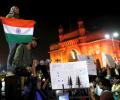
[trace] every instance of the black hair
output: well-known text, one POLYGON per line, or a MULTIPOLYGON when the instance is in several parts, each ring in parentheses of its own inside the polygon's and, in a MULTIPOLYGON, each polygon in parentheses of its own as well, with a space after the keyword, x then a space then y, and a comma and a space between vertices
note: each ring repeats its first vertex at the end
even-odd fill
POLYGON ((38 42, 38 38, 34 37, 32 37, 32 41, 34 41, 38 42))
POLYGON ((111 87, 110 81, 108 79, 102 78, 101 78, 99 82, 101 82, 103 86, 108 87, 108 88, 111 87))
POLYGON ((116 79, 120 79, 120 76, 118 75, 117 75, 112 76, 116 79))

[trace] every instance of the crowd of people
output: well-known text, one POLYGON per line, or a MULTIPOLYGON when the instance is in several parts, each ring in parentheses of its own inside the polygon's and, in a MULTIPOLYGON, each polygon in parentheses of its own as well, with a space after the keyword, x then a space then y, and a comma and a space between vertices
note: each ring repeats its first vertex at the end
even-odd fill
POLYGON ((90 79, 90 89, 89 93, 90 91, 90 96, 92 100, 120 100, 120 68, 117 64, 114 68, 107 65, 107 66, 98 70, 97 76, 93 76, 95 77, 91 76, 90 79))
MULTIPOLYGON (((16 81, 20 80, 20 83, 18 82, 20 85, 20 91, 22 91, 21 95, 22 99, 27 100, 33 100, 38 96, 34 94, 37 93, 44 99, 40 99, 43 100, 47 100, 47 93, 45 93, 46 87, 48 84, 49 80, 48 63, 50 63, 49 60, 43 61, 45 60, 38 61, 40 60, 34 59, 33 60, 32 52, 32 48, 33 50, 36 46, 37 48, 37 38, 33 36, 31 40, 31 42, 27 43, 20 43, 12 42, 8 42, 9 51, 7 61, 7 66, 4 66, 7 68, 1 68, 5 70, 4 72, 7 78, 5 79, 8 84, 9 85, 5 87, 8 88, 7 92, 9 92, 7 96, 8 99, 15 99, 15 96, 11 98, 11 96, 9 94, 13 95, 12 94, 16 95, 14 93, 10 93, 13 91, 8 89, 12 87, 16 87, 14 86, 18 83, 10 83, 12 82, 12 78, 15 79, 16 79, 16 81), (17 79, 13 77, 16 77, 17 75, 18 79, 17 79), (11 80, 11 82, 9 81, 6 80, 11 80)), ((16 18, 16 19, 20 18, 19 13, 19 7, 15 6, 12 6, 10 9, 9 13, 6 16, 6 18, 16 18)))
MULTIPOLYGON (((32 59, 32 54, 31 50, 35 48, 37 45, 37 38, 33 37, 31 42, 29 43, 24 43, 20 44, 14 43, 9 43, 9 53, 7 63, 7 75, 9 76, 13 76, 15 75, 20 77, 21 83, 21 87, 23 100, 38 100, 39 97, 39 100, 49 100, 48 88, 50 87, 50 81, 49 66, 50 60, 47 59, 46 61, 42 60, 32 59)), ((97 69, 97 76, 89 76, 90 83, 90 87, 88 92, 88 96, 89 96, 91 100, 120 100, 120 66, 116 65, 114 68, 107 65, 106 67, 97 69)), ((13 6, 10 10, 9 14, 5 17, 10 18, 19 18, 19 8, 15 6, 13 6)), ((81 92, 80 90, 79 92, 81 92)))

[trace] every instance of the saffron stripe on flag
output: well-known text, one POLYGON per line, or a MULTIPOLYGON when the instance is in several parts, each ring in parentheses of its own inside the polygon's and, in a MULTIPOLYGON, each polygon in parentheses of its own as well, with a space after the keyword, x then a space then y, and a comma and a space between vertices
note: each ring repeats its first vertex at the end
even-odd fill
POLYGON ((8 18, 2 17, 1 20, 2 18, 2 23, 10 26, 20 27, 24 27, 29 28, 34 27, 35 21, 33 20, 26 20, 22 19, 8 18))

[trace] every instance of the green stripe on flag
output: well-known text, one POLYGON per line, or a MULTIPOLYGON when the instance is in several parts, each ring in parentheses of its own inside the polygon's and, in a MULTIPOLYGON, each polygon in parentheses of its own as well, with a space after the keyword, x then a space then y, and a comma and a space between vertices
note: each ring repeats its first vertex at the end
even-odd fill
POLYGON ((12 34, 5 33, 7 34, 5 34, 6 36, 6 40, 9 42, 22 43, 27 43, 32 41, 32 35, 20 35, 16 34, 18 35, 12 34))

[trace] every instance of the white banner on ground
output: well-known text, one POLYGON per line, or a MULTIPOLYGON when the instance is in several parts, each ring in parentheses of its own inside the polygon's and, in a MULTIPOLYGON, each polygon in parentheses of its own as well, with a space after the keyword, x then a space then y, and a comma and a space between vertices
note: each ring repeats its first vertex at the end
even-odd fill
POLYGON ((68 89, 71 88, 70 83, 69 85, 70 77, 71 77, 72 84, 72 88, 79 88, 78 82, 78 78, 79 76, 80 87, 83 88, 88 88, 89 86, 88 72, 87 67, 86 61, 78 61, 80 62, 76 62, 62 63, 50 64, 50 72, 52 87, 52 89, 63 89, 63 85, 64 85, 64 89, 68 89))

